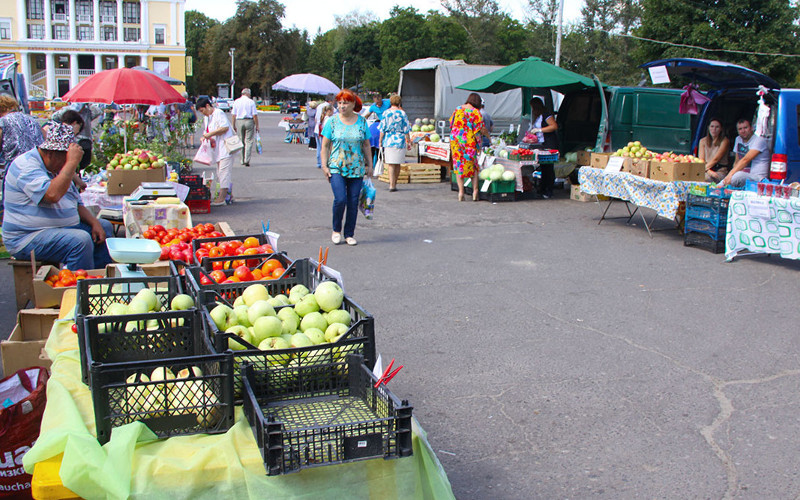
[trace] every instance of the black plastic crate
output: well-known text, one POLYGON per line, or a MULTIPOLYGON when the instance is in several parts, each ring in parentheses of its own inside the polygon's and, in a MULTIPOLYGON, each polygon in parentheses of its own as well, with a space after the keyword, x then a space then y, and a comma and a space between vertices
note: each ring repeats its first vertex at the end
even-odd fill
MULTIPOLYGON (((259 386, 268 382, 272 388, 270 396, 278 400, 284 400, 302 397, 310 390, 318 392, 332 391, 342 384, 342 380, 347 376, 346 355, 351 354, 358 354, 364 357, 366 363, 371 367, 376 362, 376 351, 374 319, 371 315, 345 295, 342 308, 350 313, 351 323, 347 332, 334 343, 326 343, 303 348, 293 348, 263 351, 246 342, 235 334, 220 331, 210 317, 210 311, 217 305, 212 303, 201 307, 207 336, 217 352, 226 352, 229 348, 229 340, 243 346, 244 350, 233 350, 235 369, 243 362, 250 362, 256 371, 255 378, 259 386), (330 366, 336 366, 337 370, 330 370, 330 366)), ((234 380, 234 396, 237 402, 242 398, 241 380, 234 380)))
POLYGON ((179 183, 187 186, 191 188, 202 187, 206 187, 203 179, 202 175, 192 174, 185 174, 179 176, 179 183))
POLYGON ((95 416, 97 439, 102 445, 109 440, 113 428, 140 420, 161 438, 198 433, 224 433, 234 424, 233 397, 233 361, 230 353, 199 356, 145 361, 114 363, 94 363, 91 368, 91 390, 95 416), (168 368, 179 378, 157 381, 148 380, 154 370, 168 368), (182 369, 187 369, 188 373, 180 374, 182 369))
POLYGON ((684 246, 696 246, 710 251, 715 254, 724 253, 725 249, 725 244, 724 229, 723 232, 723 237, 719 239, 713 239, 710 235, 700 232, 686 232, 684 236, 684 246))
POLYGON ((211 193, 209 188, 205 186, 200 186, 196 187, 192 187, 186 197, 186 201, 203 200, 210 200, 211 196, 211 193))
MULTIPOLYGON (((254 366, 247 364, 243 367, 242 374, 245 395, 243 408, 263 458, 267 475, 277 475, 297 472, 301 469, 376 458, 390 459, 411 456, 413 452, 412 443, 412 408, 406 400, 401 401, 384 386, 374 387, 377 380, 359 355, 348 355, 347 360, 348 374, 334 390, 321 392, 310 390, 304 398, 287 401, 276 401, 268 396, 273 392, 270 384, 260 384, 256 378, 254 366)), ((339 366, 329 366, 328 371, 338 372, 339 366)))
POLYGON ((726 224, 723 222, 713 222, 702 219, 698 219, 687 217, 684 222, 684 233, 694 232, 706 234, 715 240, 724 240, 726 233, 726 224))
MULTIPOLYGON (((273 258, 281 262, 283 268, 288 270, 293 261, 287 257, 285 253, 273 253, 269 254, 260 254, 212 257, 203 257, 200 267, 207 272, 217 269, 225 271, 234 271, 236 267, 243 264, 247 265, 251 270, 264 265, 266 261, 273 258)), ((226 272, 226 275, 231 274, 226 272)))
POLYGON ((318 271, 313 263, 308 259, 298 259, 291 263, 281 277, 275 279, 233 283, 219 283, 201 284, 201 276, 207 272, 198 267, 192 267, 186 268, 185 275, 190 292, 195 298, 198 304, 212 303, 217 300, 221 299, 231 303, 249 286, 255 283, 263 284, 271 296, 282 294, 288 295, 288 291, 297 284, 302 284, 313 291, 320 282, 332 279, 322 271, 318 271))
POLYGON ((481 200, 493 202, 505 202, 516 201, 516 191, 508 192, 487 192, 479 191, 479 199, 481 200))

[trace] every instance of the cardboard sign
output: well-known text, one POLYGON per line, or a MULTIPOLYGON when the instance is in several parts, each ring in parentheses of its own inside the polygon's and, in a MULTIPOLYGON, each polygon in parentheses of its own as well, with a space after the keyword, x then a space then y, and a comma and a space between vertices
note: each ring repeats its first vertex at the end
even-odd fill
POLYGON ((606 172, 620 172, 622 168, 625 158, 620 156, 613 156, 609 158, 609 159, 605 169, 606 172))
POLYGON ((746 199, 748 214, 752 217, 756 217, 766 219, 770 219, 769 200, 762 197, 747 197, 746 199))

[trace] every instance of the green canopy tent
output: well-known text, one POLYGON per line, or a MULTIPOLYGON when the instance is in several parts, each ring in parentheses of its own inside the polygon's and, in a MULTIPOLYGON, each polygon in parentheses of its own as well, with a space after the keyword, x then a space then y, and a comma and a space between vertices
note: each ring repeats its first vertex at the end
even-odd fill
MULTIPOLYGON (((588 88, 596 87, 602 93, 603 85, 595 77, 590 78, 546 62, 537 57, 529 57, 518 62, 492 72, 458 86, 457 88, 470 91, 481 92, 498 93, 517 88, 523 88, 523 114, 530 115, 529 101, 533 93, 533 89, 547 89, 554 90, 563 94, 588 88)), ((601 146, 607 127, 607 119, 603 119, 598 134, 597 148, 601 146)), ((607 118, 607 111, 603 100, 603 116, 607 118)))

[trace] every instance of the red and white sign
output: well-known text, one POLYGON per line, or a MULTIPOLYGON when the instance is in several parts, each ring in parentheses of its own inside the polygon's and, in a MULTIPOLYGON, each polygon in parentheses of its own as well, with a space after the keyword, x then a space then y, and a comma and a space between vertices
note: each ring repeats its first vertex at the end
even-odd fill
POLYGON ((435 159, 447 161, 450 160, 450 147, 449 143, 437 142, 419 142, 419 152, 420 156, 424 156, 435 159))

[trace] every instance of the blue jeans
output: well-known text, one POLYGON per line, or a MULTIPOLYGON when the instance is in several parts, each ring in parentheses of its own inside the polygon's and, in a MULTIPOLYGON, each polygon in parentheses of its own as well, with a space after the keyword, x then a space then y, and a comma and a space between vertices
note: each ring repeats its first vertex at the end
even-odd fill
POLYGON ((321 157, 322 141, 322 137, 321 137, 317 139, 316 152, 317 168, 321 168, 321 157))
POLYGON ((332 173, 330 180, 331 187, 334 195, 332 228, 334 232, 342 232, 342 219, 344 215, 345 217, 343 238, 353 237, 355 229, 358 212, 358 203, 363 181, 363 177, 353 178, 346 178, 337 173, 332 173))
MULTIPOLYGON (((14 255, 16 259, 30 260, 32 250, 37 260, 63 263, 65 267, 74 271, 80 269, 101 269, 112 262, 105 242, 96 246, 92 239, 90 226, 84 223, 80 223, 76 226, 46 230, 39 232, 28 245, 14 255)), ((113 230, 111 224, 107 220, 99 219, 107 237, 113 237, 113 230)))

